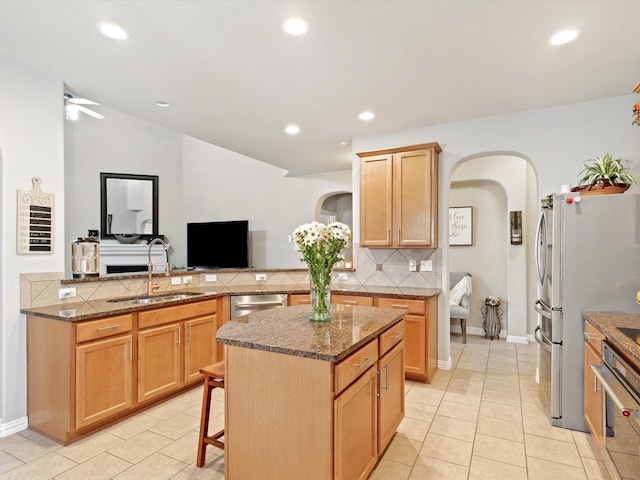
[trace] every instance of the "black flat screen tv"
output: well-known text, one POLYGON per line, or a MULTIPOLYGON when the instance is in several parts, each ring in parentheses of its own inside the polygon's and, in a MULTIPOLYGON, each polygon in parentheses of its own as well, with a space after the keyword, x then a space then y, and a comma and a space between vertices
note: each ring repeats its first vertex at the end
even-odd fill
POLYGON ((192 268, 204 269, 223 268, 248 268, 248 220, 241 220, 237 221, 228 221, 193 223, 187 223, 187 267, 192 268))

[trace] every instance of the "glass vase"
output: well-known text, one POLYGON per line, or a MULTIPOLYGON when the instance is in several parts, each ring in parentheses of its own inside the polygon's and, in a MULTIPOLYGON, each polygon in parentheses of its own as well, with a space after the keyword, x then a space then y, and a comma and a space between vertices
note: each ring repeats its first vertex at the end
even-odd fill
POLYGON ((329 311, 330 295, 331 271, 319 271, 315 272, 310 269, 310 285, 311 311, 309 317, 312 321, 322 322, 331 320, 331 316, 329 311))

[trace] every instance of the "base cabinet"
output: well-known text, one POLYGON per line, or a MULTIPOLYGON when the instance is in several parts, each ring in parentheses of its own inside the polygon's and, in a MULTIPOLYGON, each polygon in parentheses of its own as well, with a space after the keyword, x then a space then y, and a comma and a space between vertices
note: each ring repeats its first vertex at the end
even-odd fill
POLYGON ((602 410, 602 392, 594 373, 591 369, 591 365, 597 366, 601 365, 601 346, 604 336, 588 322, 585 322, 584 333, 585 337, 584 352, 584 412, 585 422, 598 446, 602 444, 603 419, 602 410))
POLYGON ((321 480, 347 480, 366 479, 390 441, 404 415, 404 374, 403 370, 404 328, 401 322, 381 333, 375 338, 337 363, 230 345, 226 346, 226 370, 225 403, 234 406, 225 412, 226 443, 225 448, 225 478, 259 478, 263 480, 294 478, 321 480))
POLYGON ((76 348, 76 428, 82 428, 118 413, 126 411, 133 406, 133 390, 132 386, 133 368, 133 339, 132 334, 81 345, 76 348))
POLYGON ((216 299, 84 321, 70 322, 27 315, 27 411, 30 428, 54 440, 66 444, 118 420, 134 411, 147 407, 199 381, 199 368, 215 362, 215 337, 218 299, 216 299))

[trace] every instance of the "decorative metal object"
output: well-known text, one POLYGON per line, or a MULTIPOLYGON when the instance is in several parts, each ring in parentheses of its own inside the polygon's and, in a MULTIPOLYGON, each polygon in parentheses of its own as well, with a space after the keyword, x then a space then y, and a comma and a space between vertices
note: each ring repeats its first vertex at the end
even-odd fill
POLYGON ((510 211, 510 240, 512 245, 522 245, 522 211, 510 211))
POLYGON ((501 326, 503 313, 503 309, 501 308, 502 300, 496 297, 488 297, 484 299, 484 304, 481 309, 481 312, 483 320, 483 327, 485 331, 485 337, 491 339, 498 339, 501 331, 501 326))

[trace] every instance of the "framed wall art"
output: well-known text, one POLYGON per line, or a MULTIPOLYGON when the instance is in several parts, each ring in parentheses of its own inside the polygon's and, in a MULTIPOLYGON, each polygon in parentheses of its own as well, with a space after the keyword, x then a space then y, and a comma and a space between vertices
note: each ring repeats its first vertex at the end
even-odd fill
POLYGON ((471 246, 473 243, 473 207, 469 206, 464 206, 460 207, 449 207, 449 246, 471 246))

